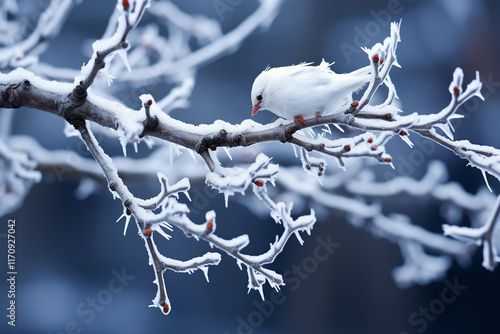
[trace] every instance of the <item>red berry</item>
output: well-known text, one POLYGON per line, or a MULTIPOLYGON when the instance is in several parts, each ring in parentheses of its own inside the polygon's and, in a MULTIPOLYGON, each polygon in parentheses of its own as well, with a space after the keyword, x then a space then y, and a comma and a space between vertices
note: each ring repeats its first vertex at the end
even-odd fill
POLYGON ((255 180, 255 185, 257 185, 259 187, 263 187, 264 183, 262 180, 257 180, 256 182, 255 180))
POLYGON ((371 148, 372 151, 375 151, 377 148, 376 144, 375 146, 374 144, 371 148))
POLYGON ((123 0, 122 3, 122 4, 125 10, 126 9, 129 7, 129 1, 127 0, 123 0))
POLYGON ((144 227, 143 234, 148 237, 151 236, 152 230, 150 227, 146 227, 145 229, 144 227))
POLYGON ((381 58, 380 60, 380 64, 383 64, 384 62, 384 58, 381 58))
POLYGON ((372 137, 371 139, 370 137, 367 141, 368 143, 372 143, 373 141, 372 137))
POLYGON ((377 54, 375 54, 372 59, 374 63, 378 63, 380 59, 379 60, 379 55, 377 54))
POLYGON ((126 210, 126 214, 129 215, 131 215, 131 211, 128 207, 126 210))
POLYGON ((398 133, 402 136, 405 136, 409 134, 404 130, 402 130, 398 133))
POLYGON ((212 220, 210 220, 208 221, 206 226, 207 230, 212 230, 213 228, 213 224, 212 220))
POLYGON ((387 157, 385 160, 385 162, 389 163, 392 162, 392 158, 391 157, 387 157))
POLYGON ((344 148, 345 151, 348 152, 352 149, 351 148, 350 145, 345 145, 344 148))
POLYGON ((169 308, 170 309, 168 304, 166 302, 163 306, 163 313, 167 314, 169 312, 169 308))
POLYGON ((151 106, 153 102, 152 100, 148 100, 147 103, 150 107, 151 106))
POLYGON ((319 171, 318 176, 322 176, 323 174, 324 173, 320 172, 319 171))
POLYGON ((454 94, 458 96, 459 94, 460 96, 460 90, 456 85, 453 89, 454 94))
POLYGON ((359 106, 359 101, 357 100, 353 102, 352 101, 351 106, 355 108, 359 106))

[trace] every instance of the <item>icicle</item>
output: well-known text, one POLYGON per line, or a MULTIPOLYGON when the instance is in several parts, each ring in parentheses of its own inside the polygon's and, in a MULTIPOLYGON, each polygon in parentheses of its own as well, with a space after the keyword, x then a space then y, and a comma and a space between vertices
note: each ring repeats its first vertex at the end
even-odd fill
POLYGON ((126 215, 124 212, 116 221, 116 222, 120 221, 123 217, 126 217, 126 215))
POLYGON ((173 231, 173 228, 171 224, 167 222, 164 222, 160 223, 160 227, 161 226, 165 228, 170 231, 173 231))
POLYGON ((271 183, 274 188, 276 185, 276 178, 275 177, 271 177, 269 180, 271 183))
POLYGON ((126 220, 125 219, 124 231, 124 235, 125 237, 126 233, 130 219, 131 219, 131 215, 127 215, 125 211, 116 221, 116 222, 120 221, 124 216, 126 220))
POLYGON ((164 232, 162 228, 159 228, 155 229, 158 233, 162 235, 166 240, 170 240, 171 239, 171 235, 167 234, 165 231, 164 232))
POLYGON ((339 167, 345 171, 346 171, 345 164, 342 158, 339 155, 338 159, 339 167))
POLYGON ((298 158, 297 150, 295 145, 291 144, 293 145, 291 145, 294 151, 295 158, 298 158))
POLYGON ((207 281, 208 282, 209 282, 208 271, 208 267, 204 266, 199 268, 201 270, 202 270, 207 281))
POLYGON ((324 184, 323 181, 323 177, 321 176, 316 175, 317 178, 321 186, 325 185, 324 184))
POLYGON ((226 191, 224 194, 225 202, 225 207, 228 208, 228 203, 229 195, 226 191))
POLYGON ((236 262, 240 270, 243 270, 242 266, 242 262, 238 259, 237 258, 236 262))
POLYGON ((414 144, 412 142, 409 138, 409 134, 407 135, 400 135, 400 138, 406 143, 407 143, 410 148, 413 148, 414 144))
POLYGON ((332 134, 331 128, 330 128, 329 124, 325 124, 323 129, 321 130, 325 133, 332 134))
POLYGON ((279 285, 274 283, 274 282, 269 281, 269 283, 273 289, 277 292, 281 291, 280 290, 280 286, 279 285))
POLYGON ((265 300, 264 292, 263 289, 263 285, 260 285, 256 288, 254 288, 258 290, 263 301, 265 300))
POLYGON ((195 152, 189 149, 188 150, 188 151, 190 155, 193 159, 196 164, 197 162, 196 157, 194 153, 195 152))
POLYGON ((131 68, 129 63, 126 50, 122 49, 118 49, 120 50, 117 50, 117 54, 119 55, 126 67, 129 73, 130 71, 131 73, 131 68))
POLYGON ((489 184, 486 173, 485 171, 481 169, 482 174, 485 182, 490 192, 492 192, 492 190, 489 184))
POLYGON ((309 134, 312 139, 314 139, 316 135, 315 134, 314 130, 311 129, 313 128, 306 128, 307 133, 309 134))
POLYGON ((176 153, 178 157, 181 156, 181 152, 179 148, 179 145, 173 144, 171 145, 174 145, 174 149, 176 150, 176 153))
POLYGON ((143 141, 145 142, 149 149, 152 149, 154 145, 154 140, 152 138, 148 137, 143 137, 143 141))
POLYGON ((170 164, 171 167, 173 167, 173 150, 172 145, 174 144, 170 144, 169 147, 170 164))
POLYGON ((337 129, 343 133, 344 133, 344 129, 337 124, 338 123, 333 123, 333 124, 337 129))
POLYGON ((109 72, 109 68, 107 67, 106 67, 102 69, 101 68, 100 73, 103 73, 107 79, 108 85, 108 86, 112 86, 111 85, 113 81, 116 77, 116 76, 109 72))
POLYGON ((131 216, 127 215, 125 217, 126 219, 124 227, 124 231, 123 235, 126 236, 126 232, 131 218, 131 216))
POLYGON ((441 129, 447 137, 451 140, 455 139, 454 138, 454 137, 449 126, 449 123, 445 123, 447 124, 437 124, 433 125, 441 129))
POLYGON ((126 148, 127 143, 125 138, 124 136, 120 136, 119 140, 121 145, 124 157, 127 157, 127 153, 126 148))
POLYGON ((295 231, 294 233, 298 240, 301 246, 302 244, 303 246, 304 242, 299 233, 299 231, 295 231))
POLYGON ((223 147, 225 152, 228 156, 231 161, 232 159, 232 157, 230 153, 229 148, 225 147, 223 147))

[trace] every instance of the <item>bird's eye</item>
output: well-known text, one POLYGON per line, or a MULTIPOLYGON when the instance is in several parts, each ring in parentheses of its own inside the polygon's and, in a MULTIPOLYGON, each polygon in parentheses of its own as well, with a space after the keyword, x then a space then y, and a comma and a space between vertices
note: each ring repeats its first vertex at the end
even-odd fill
POLYGON ((260 93, 257 97, 256 96, 257 100, 261 101, 263 98, 261 94, 260 93))

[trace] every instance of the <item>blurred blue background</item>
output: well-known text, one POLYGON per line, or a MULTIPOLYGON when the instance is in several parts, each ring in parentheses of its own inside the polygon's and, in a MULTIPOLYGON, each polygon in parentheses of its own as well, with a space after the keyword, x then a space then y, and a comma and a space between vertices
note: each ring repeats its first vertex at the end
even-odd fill
MULTIPOLYGON (((80 202, 73 195, 78 183, 69 177, 62 183, 48 174, 41 183, 34 186, 21 209, 2 218, 1 233, 6 233, 6 219, 16 219, 18 279, 18 316, 16 329, 6 326, 5 277, 2 281, 0 304, 2 310, 1 333, 142 333, 150 332, 189 333, 422 333, 489 333, 498 331, 500 303, 499 272, 489 272, 482 268, 480 251, 468 269, 454 264, 446 277, 447 282, 457 281, 467 287, 436 316, 413 318, 426 320, 410 324, 411 315, 423 308, 436 307, 446 285, 445 281, 403 289, 397 288, 391 277, 391 270, 402 263, 398 246, 349 225, 341 216, 318 222, 303 247, 293 238, 271 268, 283 274, 309 261, 318 245, 317 237, 329 238, 341 246, 306 277, 289 274, 297 280, 282 289, 283 294, 274 304, 263 307, 258 292, 247 293, 246 273, 239 270, 235 262, 223 253, 221 265, 209 269, 210 284, 199 271, 191 275, 166 272, 165 277, 172 308, 170 316, 163 316, 159 310, 147 307, 156 293, 152 268, 148 264, 143 241, 135 235, 135 227, 130 226, 127 236, 123 238, 123 221, 114 223, 123 210, 107 190, 80 202), (109 283, 122 270, 131 277, 120 292, 110 292, 109 283), (95 311, 89 306, 93 299, 99 301, 95 311)), ((308 61, 318 63, 323 59, 336 62, 332 69, 337 72, 348 72, 367 64, 366 56, 358 47, 381 42, 389 33, 388 21, 402 21, 402 41, 398 48, 398 59, 403 68, 391 71, 405 113, 429 113, 438 111, 449 102, 448 86, 456 66, 464 68, 466 84, 473 79, 477 69, 489 84, 482 87, 486 102, 468 108, 467 117, 457 129, 457 138, 498 147, 500 60, 500 1, 449 0, 431 1, 392 0, 312 1, 287 0, 269 31, 255 33, 233 54, 224 57, 200 69, 189 109, 173 111, 173 116, 194 123, 210 123, 219 118, 236 124, 250 117, 250 88, 254 78, 267 66, 281 66, 308 61)), ((82 51, 82 42, 100 37, 105 27, 115 1, 83 1, 72 13, 59 37, 52 41, 42 59, 56 65, 77 68, 89 59, 82 51)), ((200 198, 212 201, 190 217, 202 222, 205 210, 214 209, 218 214, 218 232, 226 238, 248 232, 251 240, 248 253, 265 250, 280 230, 270 218, 263 221, 235 201, 225 210, 223 198, 199 183, 194 185, 200 198)), ((77 140, 64 138, 62 120, 40 111, 20 110, 15 120, 14 134, 32 134, 46 148, 81 148, 77 140)), ((480 171, 465 167, 465 162, 451 152, 437 148, 427 159, 442 159, 449 166, 451 180, 459 181, 471 193, 484 186, 480 171)), ((188 239, 176 229, 170 242, 157 241, 162 254, 184 260, 211 251, 207 244, 188 239)), ((409 200, 400 212, 420 212, 413 221, 437 233, 442 223, 437 208, 428 203, 416 204, 409 200)), ((257 7, 257 1, 222 1, 234 10, 224 13, 221 24, 224 31, 230 31, 257 7)), ((174 1, 185 12, 202 14, 220 20, 214 8, 215 1, 174 1)), ((155 181, 150 185, 132 183, 130 187, 137 195, 152 197, 159 188, 155 181)), ((270 112, 261 112, 254 117, 257 122, 271 122, 275 117, 270 112)), ((405 148, 392 156, 405 157, 410 151, 405 148)), ((490 179, 494 192, 500 191, 497 180, 490 179)), ((1 239, 1 254, 6 254, 6 240, 1 239)), ((117 145, 108 149, 118 155, 121 148, 117 145)), ((270 299, 271 289, 266 285, 265 293, 270 299)), ((38 7, 44 2, 32 1, 38 7)))

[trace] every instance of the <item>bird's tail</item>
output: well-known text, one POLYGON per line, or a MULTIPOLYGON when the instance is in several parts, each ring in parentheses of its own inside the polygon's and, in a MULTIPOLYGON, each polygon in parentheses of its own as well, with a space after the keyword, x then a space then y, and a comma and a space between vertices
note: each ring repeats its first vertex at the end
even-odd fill
POLYGON ((370 65, 364 67, 349 73, 347 74, 350 76, 364 78, 366 78, 368 82, 369 81, 371 77, 371 69, 370 65))
POLYGON ((336 80, 336 87, 339 92, 345 96, 349 94, 356 93, 360 91, 371 79, 371 70, 370 66, 366 66, 349 73, 339 74, 336 80))

